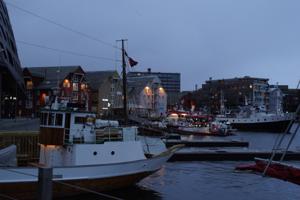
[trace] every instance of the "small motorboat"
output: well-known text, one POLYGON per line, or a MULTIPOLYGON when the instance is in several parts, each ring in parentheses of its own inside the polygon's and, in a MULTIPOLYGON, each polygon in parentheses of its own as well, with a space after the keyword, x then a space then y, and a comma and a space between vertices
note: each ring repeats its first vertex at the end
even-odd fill
MULTIPOLYGON (((272 161, 268 167, 265 174, 271 177, 276 178, 294 183, 300 185, 300 169, 290 165, 280 162, 272 161)), ((244 170, 263 173, 266 168, 268 164, 269 161, 265 159, 261 159, 257 158, 255 160, 255 164, 245 164, 237 166, 235 169, 244 171, 244 170)))

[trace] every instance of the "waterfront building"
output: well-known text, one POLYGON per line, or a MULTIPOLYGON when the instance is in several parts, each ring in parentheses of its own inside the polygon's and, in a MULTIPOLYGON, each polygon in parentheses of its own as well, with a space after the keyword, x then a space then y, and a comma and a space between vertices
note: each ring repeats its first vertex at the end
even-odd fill
POLYGON ((232 110, 236 110, 239 106, 250 105, 263 109, 267 109, 268 105, 269 98, 268 87, 268 79, 245 76, 240 78, 222 79, 214 80, 211 78, 202 84, 202 88, 193 92, 187 96, 182 97, 182 102, 191 102, 195 105, 197 109, 204 108, 207 112, 214 113, 221 113, 226 111, 221 109, 221 105, 223 101, 225 108, 232 110))
POLYGON ((87 81, 90 87, 91 93, 91 111, 96 112, 100 116, 109 115, 114 113, 114 110, 123 108, 122 97, 122 81, 117 71, 112 70, 108 71, 94 71, 86 72, 87 81))
POLYGON ((147 72, 130 72, 128 73, 128 77, 132 77, 139 76, 139 77, 146 76, 157 76, 161 81, 161 85, 164 89, 167 94, 168 94, 167 101, 168 108, 172 108, 173 106, 177 104, 180 96, 181 84, 181 74, 179 73, 172 73, 156 72, 152 72, 150 67, 149 67, 147 72))
POLYGON ((270 86, 269 89, 269 97, 268 112, 271 113, 279 114, 283 112, 283 93, 280 88, 276 85, 277 86, 270 86))
POLYGON ((24 108, 23 115, 31 116, 32 114, 36 115, 42 107, 53 101, 55 96, 59 97, 60 100, 65 100, 74 105, 81 107, 89 106, 89 90, 86 79, 84 70, 79 66, 54 66, 52 67, 32 67, 24 68, 23 72, 26 89, 26 98, 24 103, 25 107, 24 108))
POLYGON ((289 88, 288 85, 279 85, 278 87, 280 88, 283 93, 283 111, 286 112, 295 112, 297 108, 300 103, 300 89, 289 88))
POLYGON ((25 97, 24 96, 24 83, 22 73, 21 65, 18 56, 18 54, 14 36, 7 9, 5 4, 3 0, 0 0, 0 118, 14 117, 18 114, 22 104, 21 98, 25 97))
POLYGON ((129 76, 127 80, 128 86, 128 104, 129 114, 133 115, 137 115, 145 117, 151 116, 156 117, 165 116, 167 109, 167 94, 160 80, 157 76, 152 76, 129 76))

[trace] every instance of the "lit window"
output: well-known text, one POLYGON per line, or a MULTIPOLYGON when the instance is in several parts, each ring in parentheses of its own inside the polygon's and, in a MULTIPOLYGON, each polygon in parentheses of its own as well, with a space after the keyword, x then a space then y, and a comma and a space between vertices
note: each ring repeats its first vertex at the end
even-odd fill
POLYGON ((33 82, 31 81, 27 81, 26 84, 26 89, 32 89, 33 87, 33 82))
POLYGON ((65 79, 63 83, 63 87, 68 88, 70 87, 70 81, 67 79, 65 79))
POLYGON ((73 83, 73 91, 78 91, 78 83, 73 83))
POLYGON ((86 88, 86 84, 81 84, 81 90, 85 90, 86 88))

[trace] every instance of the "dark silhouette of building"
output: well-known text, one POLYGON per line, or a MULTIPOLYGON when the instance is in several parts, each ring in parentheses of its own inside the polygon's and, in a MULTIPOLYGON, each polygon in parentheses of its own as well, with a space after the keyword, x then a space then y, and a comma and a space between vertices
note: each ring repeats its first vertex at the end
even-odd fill
POLYGON ((147 72, 130 72, 128 73, 128 77, 137 76, 150 76, 148 75, 157 76, 161 81, 161 85, 165 90, 167 94, 167 104, 169 108, 177 104, 180 96, 181 84, 180 73, 170 73, 156 72, 152 72, 150 67, 147 72))
POLYGON ((10 23, 8 12, 5 4, 3 0, 0 0, 0 117, 14 117, 18 114, 20 109, 22 105, 21 97, 24 97, 24 84, 20 62, 18 56, 17 49, 13 32, 12 27, 10 23))

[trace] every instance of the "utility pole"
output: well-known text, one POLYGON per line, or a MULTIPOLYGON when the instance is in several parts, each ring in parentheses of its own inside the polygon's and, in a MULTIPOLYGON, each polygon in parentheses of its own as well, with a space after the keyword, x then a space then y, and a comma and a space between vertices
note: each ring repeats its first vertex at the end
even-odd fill
POLYGON ((122 42, 122 70, 123 86, 123 108, 124 120, 126 126, 128 123, 128 119, 127 102, 127 82, 126 69, 125 52, 124 42, 129 40, 125 39, 120 39, 122 40, 117 40, 117 42, 122 42))

